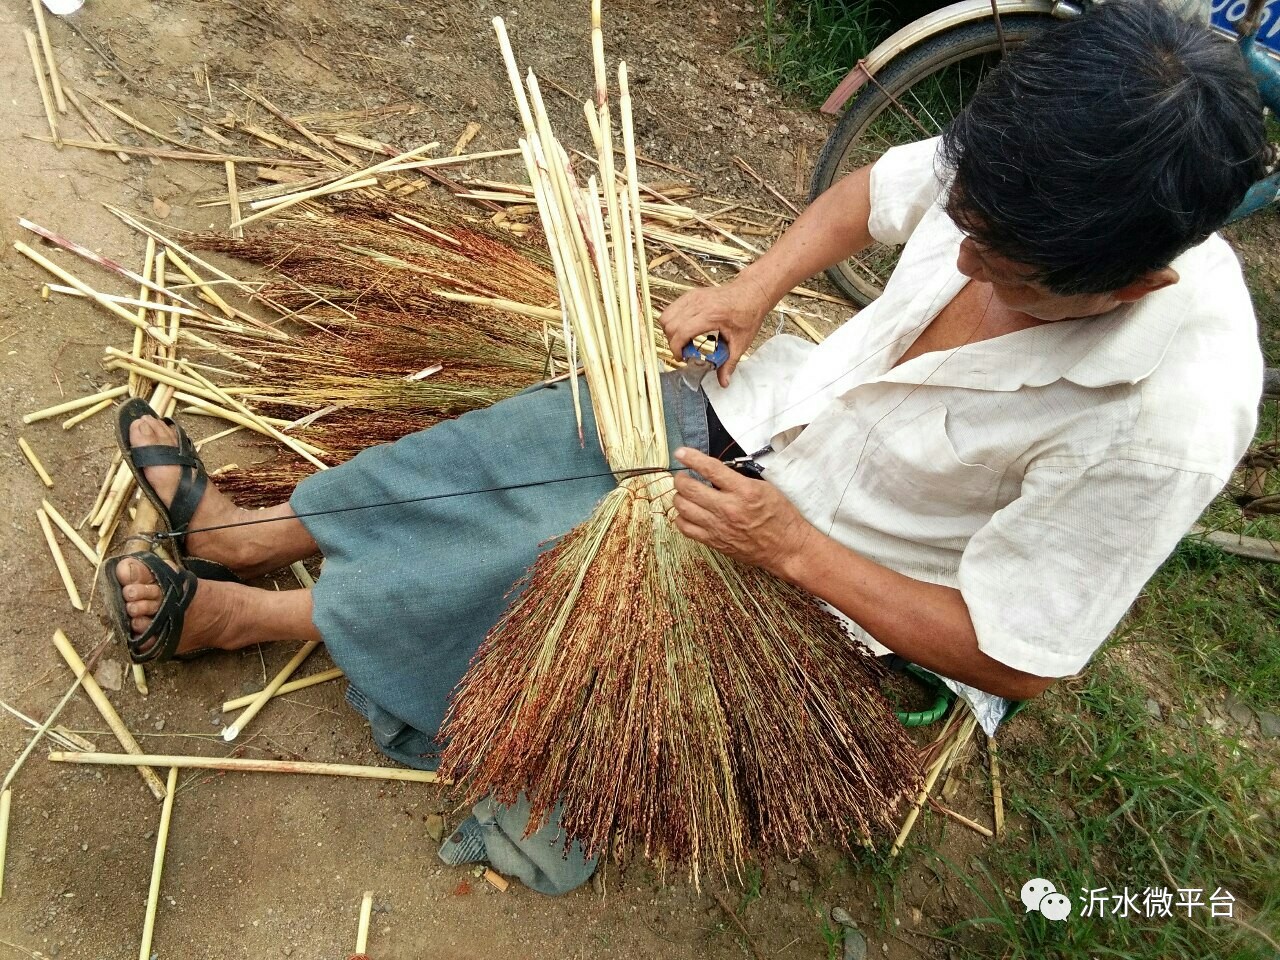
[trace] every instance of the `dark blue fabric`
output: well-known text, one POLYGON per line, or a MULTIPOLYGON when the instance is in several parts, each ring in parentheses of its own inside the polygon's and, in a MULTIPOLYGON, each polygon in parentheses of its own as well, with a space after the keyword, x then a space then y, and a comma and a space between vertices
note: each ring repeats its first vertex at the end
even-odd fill
MULTIPOLYGON (((313 619, 333 659, 351 681, 351 704, 369 719, 377 746, 397 761, 419 768, 434 769, 440 744, 434 741, 451 693, 481 641, 506 608, 512 588, 535 559, 542 545, 581 523, 616 482, 607 476, 302 519, 326 558, 313 594, 313 619)), ((568 384, 535 387, 507 400, 388 444, 369 448, 344 465, 309 476, 298 487, 290 503, 298 514, 422 496, 608 472, 600 450, 587 392, 583 388, 584 444, 579 443, 568 384)), ((671 449, 683 444, 706 450, 706 399, 668 375, 663 379, 671 449)))

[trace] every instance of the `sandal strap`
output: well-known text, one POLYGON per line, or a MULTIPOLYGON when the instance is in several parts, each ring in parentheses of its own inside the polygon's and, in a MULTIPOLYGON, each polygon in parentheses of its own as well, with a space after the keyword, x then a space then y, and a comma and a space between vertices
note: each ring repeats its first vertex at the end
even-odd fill
MULTIPOLYGON (((196 511, 208 488, 208 474, 196 447, 184 429, 171 418, 163 418, 163 422, 176 430, 176 445, 152 444, 127 447, 126 454, 140 484, 146 482, 142 472, 144 468, 156 466, 176 466, 180 468, 179 481, 174 495, 167 507, 162 508, 169 527, 175 535, 175 545, 181 556, 186 556, 186 530, 190 525, 196 511)), ((160 506, 158 495, 148 483, 150 497, 160 506)), ((141 401, 149 415, 155 415, 151 408, 141 401)))
POLYGON ((175 465, 190 468, 199 467, 199 459, 181 453, 177 447, 170 445, 146 445, 132 447, 130 453, 135 464, 140 467, 147 467, 175 465))
POLYGON ((195 594, 198 581, 195 575, 185 570, 174 570, 157 555, 149 552, 138 552, 119 559, 116 564, 125 559, 136 559, 147 567, 162 590, 160 605, 149 626, 141 635, 134 637, 126 619, 121 626, 133 663, 145 663, 172 659, 180 642, 186 613, 195 594))

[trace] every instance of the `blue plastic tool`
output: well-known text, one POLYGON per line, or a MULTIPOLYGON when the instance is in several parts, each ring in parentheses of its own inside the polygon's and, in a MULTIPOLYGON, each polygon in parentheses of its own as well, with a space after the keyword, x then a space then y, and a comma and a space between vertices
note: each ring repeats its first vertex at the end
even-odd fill
POLYGON ((702 380, 710 370, 718 369, 729 357, 729 348, 727 342, 720 338, 717 333, 711 333, 696 338, 683 348, 681 356, 685 363, 681 373, 685 385, 695 392, 700 389, 702 380))

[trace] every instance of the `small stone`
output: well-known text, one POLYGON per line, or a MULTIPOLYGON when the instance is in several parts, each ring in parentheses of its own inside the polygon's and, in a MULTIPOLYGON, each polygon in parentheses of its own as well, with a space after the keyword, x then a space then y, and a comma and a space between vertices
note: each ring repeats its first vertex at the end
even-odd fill
POLYGON ((1172 718, 1173 724, 1178 728, 1182 730, 1190 729, 1190 723, 1184 715, 1180 714, 1174 714, 1172 718))
POLYGON ((867 953, 867 944, 864 936, 856 927, 846 926, 843 931, 842 954, 842 960, 865 960, 867 953))
POLYGON ((153 725, 154 729, 158 732, 163 730, 165 726, 166 721, 162 718, 157 720, 153 725))
POLYGON ((1280 739, 1280 718, 1277 714, 1265 711, 1259 711, 1257 714, 1260 726, 1261 733, 1263 737, 1274 739, 1280 739))
POLYGON ((119 661, 112 659, 105 659, 98 665, 93 674, 95 680, 105 689, 118 692, 122 687, 123 669, 119 661))
POLYGON ((792 879, 788 885, 791 892, 796 893, 800 893, 801 885, 797 879, 792 879))
POLYGON ((842 926, 855 926, 853 919, 847 911, 843 907, 837 906, 833 906, 830 911, 830 917, 833 922, 842 926))
POLYGON ((747 88, 746 84, 735 80, 732 86, 735 91, 745 91, 747 88))
POLYGON ((425 826, 429 837, 437 843, 441 841, 444 829, 444 818, 438 814, 433 813, 428 815, 425 822, 425 826))
POLYGON ((889 952, 889 945, 885 942, 882 946, 882 952, 887 956, 889 952))
POLYGON ((282 948, 282 952, 284 956, 289 957, 293 952, 293 947, 290 945, 284 945, 282 948))
POLYGON ((911 921, 913 926, 919 926, 923 920, 923 913, 918 907, 911 907, 911 921))
POLYGON ((88 852, 89 848, 89 844, 86 842, 81 844, 80 848, 82 852, 88 852))
POLYGON ((1254 715, 1252 708, 1237 698, 1234 693, 1227 693, 1224 706, 1231 719, 1240 725, 1247 726, 1252 722, 1254 715))
POLYGON ((790 131, 788 126, 784 124, 780 124, 777 131, 781 134, 788 134, 790 131))
POLYGON ((1148 698, 1145 702, 1145 709, 1147 714, 1158 721, 1163 720, 1163 711, 1158 701, 1154 698, 1148 698))

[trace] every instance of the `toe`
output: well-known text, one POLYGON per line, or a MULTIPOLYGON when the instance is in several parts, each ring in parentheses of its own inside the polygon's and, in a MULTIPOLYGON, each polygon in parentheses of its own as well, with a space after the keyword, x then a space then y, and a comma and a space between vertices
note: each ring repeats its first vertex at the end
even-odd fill
POLYGON ((133 599, 129 592, 131 589, 142 588, 149 584, 155 586, 154 578, 144 564, 135 558, 129 557, 121 561, 115 568, 115 573, 118 581, 124 589, 126 599, 133 599))
POLYGON ((160 600, 162 592, 158 584, 154 582, 145 583, 129 582, 123 586, 122 593, 126 601, 160 600))
POLYGON ((137 617, 131 619, 131 630, 134 635, 139 635, 143 634, 152 622, 152 618, 148 617, 137 617))
POLYGON ((160 604, 158 600, 141 600, 127 603, 126 608, 128 615, 132 618, 153 618, 159 610, 160 604))
POLYGON ((177 437, 175 430, 156 417, 147 416, 134 421, 130 427, 130 442, 133 446, 156 445, 176 445, 177 437))

